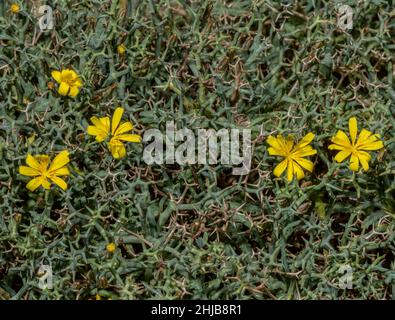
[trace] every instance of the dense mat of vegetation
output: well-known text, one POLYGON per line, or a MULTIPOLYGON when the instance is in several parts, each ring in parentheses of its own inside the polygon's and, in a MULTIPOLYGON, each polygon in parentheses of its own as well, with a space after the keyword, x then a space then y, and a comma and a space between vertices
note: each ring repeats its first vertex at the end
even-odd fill
POLYGON ((395 86, 393 80, 395 72, 395 0, 347 1, 354 11, 352 31, 346 32, 337 27, 337 2, 316 0, 296 1, 160 0, 156 1, 56 0, 46 2, 54 9, 55 25, 52 31, 40 32, 31 4, 39 5, 41 1, 14 1, 20 5, 19 13, 10 12, 11 1, 0 2, 0 299, 139 299, 143 298, 224 299, 388 299, 395 298, 395 133, 395 86), (134 133, 142 135, 149 128, 165 129, 166 121, 174 120, 178 127, 201 128, 251 128, 253 141, 252 169, 247 176, 233 176, 227 165, 147 165, 142 158, 144 144, 127 143, 127 157, 116 160, 104 145, 96 142, 86 132, 92 116, 111 116, 119 105, 126 109, 122 119, 134 123, 134 133), (298 181, 272 175, 278 159, 268 154, 266 140, 269 135, 292 134, 299 140, 309 132, 316 133, 312 145, 318 152, 310 158, 314 163, 314 171, 298 181), (337 152, 328 150, 330 139, 340 129, 348 133, 348 119, 357 117, 359 130, 364 128, 380 135, 385 147, 372 154, 369 171, 351 172, 348 161, 337 163, 332 159, 337 152), (47 154, 52 158, 66 148, 70 153, 68 187, 65 192, 54 184, 49 191, 41 187, 31 193, 25 186, 29 179, 17 171, 28 155, 47 154), (76 98, 60 96, 50 72, 67 68, 74 69, 84 83, 76 98), (52 265, 54 279, 54 289, 39 289, 37 272, 41 264, 52 265), (342 265, 352 268, 352 289, 339 288, 342 265), (117 52, 122 43, 127 52, 117 52))

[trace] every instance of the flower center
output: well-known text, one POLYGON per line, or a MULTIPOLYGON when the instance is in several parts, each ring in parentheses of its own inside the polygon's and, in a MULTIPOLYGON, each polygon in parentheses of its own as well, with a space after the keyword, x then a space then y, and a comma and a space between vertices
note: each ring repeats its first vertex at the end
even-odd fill
POLYGON ((47 178, 48 177, 48 173, 47 169, 43 169, 42 173, 41 174, 43 178, 47 178))
POLYGON ((358 151, 357 147, 353 144, 351 144, 350 148, 349 146, 349 150, 354 156, 358 151))
POLYGON ((72 75, 70 74, 67 75, 62 77, 62 82, 66 82, 69 86, 73 86, 76 81, 76 79, 73 79, 72 75))

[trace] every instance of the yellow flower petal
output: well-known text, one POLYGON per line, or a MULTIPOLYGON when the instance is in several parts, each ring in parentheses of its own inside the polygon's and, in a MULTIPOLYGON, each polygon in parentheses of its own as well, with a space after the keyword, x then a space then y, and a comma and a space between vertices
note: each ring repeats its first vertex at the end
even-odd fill
POLYGON ((79 91, 78 87, 76 86, 72 86, 71 85, 70 90, 68 95, 71 97, 76 97, 78 95, 79 91))
POLYGON ((365 172, 366 171, 369 169, 369 162, 371 159, 371 158, 370 154, 364 151, 358 151, 356 154, 365 172))
POLYGON ((328 146, 328 149, 331 150, 343 150, 343 151, 347 149, 345 146, 343 146, 335 144, 332 144, 328 146))
POLYGON ((268 144, 274 148, 278 150, 284 151, 282 146, 280 146, 278 139, 272 136, 269 136, 266 141, 267 141, 268 144))
POLYGON ((285 157, 286 156, 288 156, 289 152, 292 150, 294 142, 293 137, 289 135, 286 139, 281 135, 277 135, 277 137, 269 136, 267 139, 267 143, 273 148, 278 151, 276 153, 280 154, 285 157))
POLYGON ((59 83, 61 83, 61 72, 60 72, 56 70, 55 70, 51 72, 52 77, 59 83))
POLYGON ((124 110, 123 108, 119 107, 115 110, 112 120, 111 129, 112 134, 115 135, 116 132, 122 117, 124 110))
POLYGON ((302 158, 294 158, 294 159, 297 163, 299 165, 303 168, 310 172, 312 172, 314 167, 314 165, 312 161, 302 158))
POLYGON ((37 177, 29 181, 26 186, 28 190, 32 192, 36 190, 42 183, 42 177, 40 176, 41 177, 37 177))
POLYGON ((32 155, 28 154, 26 160, 26 164, 33 168, 37 170, 40 170, 40 164, 32 155))
POLYGON ((318 152, 310 146, 305 146, 301 148, 295 148, 295 151, 292 152, 292 156, 295 157, 304 157, 312 155, 314 155, 318 152))
POLYGON ((358 157, 361 158, 365 159, 366 161, 370 161, 371 159, 371 155, 368 153, 364 151, 358 151, 357 154, 358 157))
POLYGON ((359 158, 359 162, 360 161, 364 171, 367 171, 369 169, 369 165, 368 160, 367 162, 365 158, 359 158))
POLYGON ((382 149, 384 146, 383 142, 381 141, 375 141, 373 142, 368 142, 361 144, 358 148, 358 149, 371 151, 376 150, 382 149))
POLYGON ((50 182, 45 178, 42 178, 42 185, 44 188, 45 189, 49 190, 51 186, 50 182))
POLYGON ((313 133, 309 132, 305 137, 303 137, 301 141, 296 145, 295 149, 297 148, 301 148, 307 145, 314 139, 315 135, 313 133))
POLYGON ((91 117, 91 121, 94 125, 95 126, 104 133, 104 131, 107 135, 109 133, 108 122, 109 124, 109 119, 110 118, 106 117, 108 119, 104 120, 101 120, 104 118, 91 117))
POLYGON ((59 87, 58 92, 60 95, 67 96, 68 92, 69 92, 70 86, 65 82, 61 82, 60 86, 59 87))
POLYGON ((277 140, 280 147, 287 155, 292 149, 293 145, 293 137, 289 135, 285 138, 281 135, 277 135, 277 140))
POLYGON ((125 147, 122 142, 118 141, 119 140, 112 139, 109 144, 109 149, 112 155, 115 159, 119 159, 124 157, 126 155, 126 151, 125 147))
POLYGON ((67 69, 63 69, 61 72, 61 76, 63 81, 68 81, 73 80, 73 79, 75 76, 75 72, 73 70, 67 69))
POLYGON ((75 81, 78 79, 78 75, 74 70, 70 69, 69 69, 71 75, 71 79, 75 81))
POLYGON ((90 135, 95 136, 99 135, 103 133, 103 130, 99 129, 99 128, 93 125, 89 125, 87 128, 87 133, 90 135))
POLYGON ((114 136, 117 136, 127 132, 133 130, 133 126, 131 122, 124 122, 126 123, 122 123, 116 130, 114 136))
POLYGON ((105 132, 109 132, 110 130, 110 118, 108 117, 102 117, 104 118, 100 118, 99 120, 102 125, 102 129, 103 128, 105 132))
POLYGON ((351 152, 349 151, 344 150, 339 152, 338 152, 335 157, 334 159, 339 163, 343 162, 345 159, 351 155, 351 152))
POLYGON ((349 119, 349 130, 351 139, 351 143, 354 145, 355 145, 357 134, 357 119, 354 117, 353 117, 349 119))
POLYGON ((293 162, 293 166, 294 174, 296 174, 296 176, 297 180, 298 180, 302 179, 305 175, 302 169, 298 164, 299 163, 293 162))
POLYGON ((54 171, 52 175, 59 176, 66 176, 70 175, 70 172, 68 168, 67 167, 64 167, 60 168, 54 171))
POLYGON ((356 143, 356 147, 357 147, 361 144, 367 141, 372 136, 372 132, 369 131, 365 129, 362 129, 359 135, 358 139, 356 143))
POLYGON ((102 130, 95 126, 88 126, 87 131, 88 134, 94 136, 96 136, 96 141, 101 142, 105 140, 108 134, 109 133, 103 130, 102 130))
POLYGON ((273 173, 276 177, 280 177, 283 172, 284 172, 287 167, 288 160, 284 159, 286 160, 284 160, 277 165, 274 170, 273 173))
POLYGON ((285 157, 286 155, 283 151, 273 147, 270 147, 266 150, 268 150, 269 155, 276 156, 283 156, 285 157))
POLYGON ((104 130, 103 124, 101 122, 97 117, 94 116, 90 118, 90 120, 93 124, 95 126, 100 129, 104 130))
POLYGON ((294 170, 293 161, 291 160, 288 161, 287 170, 287 179, 288 181, 292 181, 293 180, 294 170))
POLYGON ((347 147, 351 147, 351 144, 349 139, 345 133, 341 130, 339 130, 335 136, 330 140, 335 144, 347 147))
POLYGON ((359 167, 359 160, 357 156, 353 154, 351 155, 350 164, 350 169, 354 171, 358 171, 359 167))
POLYGON ((54 173, 59 169, 63 167, 70 162, 69 156, 69 152, 67 150, 63 150, 65 151, 60 152, 54 159, 48 171, 53 174, 54 173))
POLYGON ((288 135, 286 139, 284 139, 284 143, 289 153, 291 151, 294 145, 294 140, 293 136, 289 135, 288 135))
POLYGON ((141 136, 136 134, 124 134, 122 135, 117 135, 116 138, 117 140, 124 141, 132 142, 136 143, 140 143, 141 141, 141 136))
POLYGON ((19 173, 26 176, 37 176, 41 175, 40 171, 39 171, 36 169, 30 167, 24 166, 20 166, 19 169, 19 173))
POLYGON ((56 176, 50 176, 49 178, 57 185, 62 189, 65 190, 67 189, 67 184, 63 179, 56 176))
POLYGON ((80 78, 77 78, 74 82, 74 86, 78 87, 78 88, 82 86, 83 84, 83 83, 80 78))
POLYGON ((49 157, 46 155, 38 155, 34 156, 34 158, 39 164, 39 169, 37 169, 41 172, 45 171, 47 169, 49 162, 49 157))

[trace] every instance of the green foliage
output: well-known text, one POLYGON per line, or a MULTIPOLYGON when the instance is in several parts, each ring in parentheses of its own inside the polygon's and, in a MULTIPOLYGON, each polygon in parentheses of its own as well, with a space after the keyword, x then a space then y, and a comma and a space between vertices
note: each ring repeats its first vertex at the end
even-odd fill
POLYGON ((17 15, 9 12, 10 0, 0 2, 0 299, 89 299, 98 294, 105 298, 120 299, 158 298, 296 299, 395 298, 395 182, 394 87, 395 28, 394 1, 348 1, 354 12, 354 25, 349 34, 336 26, 336 1, 287 1, 163 0, 157 1, 51 0, 56 20, 54 30, 40 33, 36 19, 25 1, 19 1, 22 9, 17 15), (90 116, 111 115, 119 104, 125 108, 125 113, 139 134, 150 128, 165 130, 165 122, 173 119, 178 127, 203 128, 252 128, 254 143, 252 170, 247 176, 232 176, 228 166, 177 165, 147 166, 142 160, 143 145, 127 144, 127 158, 116 162, 105 147, 86 134, 90 116), (267 154, 265 140, 270 133, 294 134, 299 138, 310 131, 317 134, 313 144, 319 155, 314 158, 315 170, 302 181, 288 184, 285 178, 276 178, 271 174, 277 160, 267 154), (374 154, 369 172, 352 174, 347 165, 334 163, 327 147, 330 138, 339 129, 345 129, 350 116, 357 116, 360 126, 381 134, 386 150, 374 154), (30 193, 25 187, 26 178, 18 174, 18 166, 23 164, 27 153, 53 155, 63 149, 70 150, 72 175, 66 193, 57 188, 30 193), (76 99, 61 97, 51 88, 51 71, 67 67, 75 69, 84 81, 84 88, 76 99), (55 282, 53 290, 39 290, 36 272, 41 263, 52 264, 55 282), (344 265, 353 267, 353 289, 339 289, 339 268, 344 265), (105 250, 109 242, 117 243, 117 249, 112 255, 105 250), (128 50, 123 56, 117 53, 117 46, 123 42, 128 50))

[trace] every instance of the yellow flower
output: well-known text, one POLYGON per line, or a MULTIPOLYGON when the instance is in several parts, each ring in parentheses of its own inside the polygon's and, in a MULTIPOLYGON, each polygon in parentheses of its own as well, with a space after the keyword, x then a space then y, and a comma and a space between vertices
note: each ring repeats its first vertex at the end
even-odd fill
POLYGON ((69 69, 65 69, 61 71, 55 71, 57 70, 52 71, 52 77, 60 84, 59 86, 58 93, 63 96, 77 97, 75 96, 77 96, 79 92, 79 88, 82 86, 82 82, 78 75, 74 70, 69 69))
POLYGON ((288 136, 285 138, 281 135, 277 135, 277 137, 269 136, 267 142, 270 146, 268 149, 269 155, 279 156, 285 159, 276 166, 273 172, 275 176, 279 177, 287 168, 287 177, 288 181, 292 181, 295 175, 298 181, 304 177, 303 168, 310 172, 313 170, 313 162, 303 158, 318 153, 309 144, 314 138, 314 133, 308 133, 298 144, 294 145, 294 140, 292 136, 288 136))
POLYGON ((13 3, 10 8, 10 11, 15 14, 19 13, 20 11, 20 7, 17 3, 13 3))
POLYGON ((68 151, 62 151, 56 156, 51 164, 47 155, 41 155, 33 156, 29 154, 27 155, 26 162, 27 166, 19 166, 19 173, 26 176, 35 177, 29 181, 26 187, 32 192, 42 185, 46 189, 50 189, 51 183, 47 180, 49 179, 65 191, 67 188, 67 183, 59 176, 67 176, 71 174, 66 166, 70 160, 68 151))
POLYGON ((339 150, 334 159, 340 163, 350 156, 350 169, 357 172, 359 168, 359 163, 361 163, 362 167, 366 172, 369 168, 369 162, 371 158, 370 154, 366 151, 378 150, 384 147, 383 142, 379 140, 380 136, 365 129, 362 129, 357 140, 357 136, 358 130, 356 117, 349 118, 349 133, 351 138, 351 142, 347 135, 340 129, 335 136, 331 138, 332 143, 328 148, 331 150, 339 150))
POLYGON ((95 299, 98 300, 102 300, 101 296, 98 294, 96 294, 95 299))
POLYGON ((118 54, 123 55, 126 51, 126 46, 125 48, 124 44, 121 44, 120 46, 119 44, 117 48, 118 54))
POLYGON ((108 245, 107 243, 106 249, 109 253, 113 253, 116 249, 116 247, 115 243, 109 243, 108 245))
POLYGON ((103 142, 111 133, 111 138, 108 146, 110 151, 115 159, 120 159, 126 155, 126 150, 124 145, 122 141, 125 141, 139 143, 141 142, 141 137, 136 134, 127 134, 127 132, 133 130, 133 126, 131 122, 125 122, 121 124, 120 123, 124 109, 119 106, 115 111, 111 123, 111 132, 110 129, 110 117, 105 117, 101 118, 93 117, 90 119, 94 126, 88 126, 87 131, 88 135, 96 136, 96 141, 103 142))

